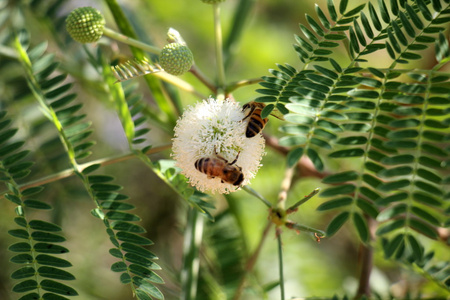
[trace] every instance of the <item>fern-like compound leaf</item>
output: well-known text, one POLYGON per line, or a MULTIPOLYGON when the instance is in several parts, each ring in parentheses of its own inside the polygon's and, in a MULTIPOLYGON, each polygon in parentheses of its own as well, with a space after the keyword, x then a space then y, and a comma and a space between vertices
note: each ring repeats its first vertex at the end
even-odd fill
POLYGON ((18 216, 15 220, 20 229, 12 229, 8 233, 14 237, 25 241, 10 245, 9 250, 16 254, 10 259, 11 263, 22 265, 11 274, 11 278, 20 281, 13 286, 13 292, 26 293, 21 299, 36 299, 45 294, 44 298, 52 298, 56 299, 62 295, 70 295, 74 296, 78 294, 74 289, 60 282, 66 280, 72 280, 76 278, 70 273, 59 268, 71 267, 71 262, 53 255, 69 252, 66 248, 57 244, 65 241, 64 237, 56 233, 61 232, 61 227, 53 223, 37 219, 30 220, 26 213, 31 209, 51 209, 50 205, 42 201, 28 198, 32 196, 36 198, 43 189, 42 187, 32 187, 21 191, 16 180, 27 176, 32 163, 23 160, 30 151, 20 149, 25 142, 13 141, 14 135, 18 131, 7 127, 12 123, 3 111, 0 115, 0 124, 4 124, 0 129, 0 134, 3 138, 2 142, 3 150, 0 156, 0 175, 8 187, 9 192, 3 195, 7 199, 17 205, 16 212, 18 216))

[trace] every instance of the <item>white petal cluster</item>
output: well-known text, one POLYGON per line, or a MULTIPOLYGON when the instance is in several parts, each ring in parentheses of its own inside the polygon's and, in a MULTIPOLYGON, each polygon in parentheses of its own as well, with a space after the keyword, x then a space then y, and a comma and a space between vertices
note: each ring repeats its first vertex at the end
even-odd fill
POLYGON ((199 158, 221 156, 231 163, 239 155, 236 165, 242 168, 244 179, 241 185, 246 185, 256 174, 259 169, 265 146, 264 139, 260 133, 251 139, 245 136, 248 118, 243 121, 245 116, 241 106, 233 100, 218 100, 210 98, 187 108, 183 115, 177 122, 172 150, 177 167, 181 168, 181 173, 186 176, 191 184, 201 191, 224 193, 236 191, 238 187, 226 182, 222 183, 220 178, 210 178, 195 168, 195 163, 199 158))

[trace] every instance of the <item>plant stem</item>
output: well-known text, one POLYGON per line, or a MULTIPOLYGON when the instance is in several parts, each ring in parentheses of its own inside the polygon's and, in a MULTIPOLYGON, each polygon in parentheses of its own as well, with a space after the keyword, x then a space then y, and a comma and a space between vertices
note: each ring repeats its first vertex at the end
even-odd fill
POLYGON ((242 277, 238 287, 233 298, 233 300, 239 300, 241 296, 243 289, 245 285, 247 274, 249 274, 253 269, 255 265, 261 251, 263 245, 268 235, 270 229, 273 223, 269 221, 266 226, 263 232, 260 240, 255 250, 251 256, 246 263, 244 273, 242 277))
MULTIPOLYGON (((30 182, 20 185, 20 191, 31 187, 39 186, 51 183, 63 179, 73 176, 75 173, 74 168, 70 168, 49 176, 30 182)), ((118 156, 100 159, 80 165, 78 166, 81 171, 90 166, 95 164, 99 164, 103 166, 109 165, 128 160, 136 157, 133 153, 129 153, 118 156)), ((145 153, 148 155, 157 153, 171 148, 171 144, 153 148, 152 148, 145 153)), ((4 195, 6 191, 3 191, 0 195, 4 195)))
POLYGON ((106 27, 105 26, 103 33, 104 35, 121 42, 128 45, 136 47, 148 52, 159 55, 161 51, 162 50, 158 48, 147 44, 117 32, 113 30, 106 27))
POLYGON ((282 249, 282 245, 281 234, 277 234, 278 249, 279 267, 280 286, 281 298, 281 300, 283 300, 285 299, 284 280, 283 264, 282 249))
POLYGON ((260 200, 269 208, 273 207, 272 206, 271 203, 260 194, 250 187, 248 186, 244 186, 241 188, 250 194, 254 196, 260 200))
POLYGON ((200 215, 197 209, 189 207, 188 210, 187 224, 184 237, 183 256, 183 267, 181 271, 181 281, 182 291, 181 300, 192 300, 196 299, 197 284, 200 262, 198 257, 200 245, 202 240, 203 228, 203 219, 200 215))
POLYGON ((235 90, 241 87, 255 84, 263 81, 263 79, 261 78, 250 78, 252 79, 247 79, 234 82, 230 83, 227 87, 225 92, 230 93, 235 90))
POLYGON ((217 87, 205 76, 204 75, 196 65, 194 64, 190 70, 191 73, 201 82, 207 87, 215 94, 217 93, 217 87))
POLYGON ((220 18, 220 4, 216 3, 213 4, 214 18, 214 24, 215 46, 216 53, 217 69, 217 77, 219 90, 218 93, 224 93, 225 89, 225 73, 223 57, 223 49, 222 32, 220 18))

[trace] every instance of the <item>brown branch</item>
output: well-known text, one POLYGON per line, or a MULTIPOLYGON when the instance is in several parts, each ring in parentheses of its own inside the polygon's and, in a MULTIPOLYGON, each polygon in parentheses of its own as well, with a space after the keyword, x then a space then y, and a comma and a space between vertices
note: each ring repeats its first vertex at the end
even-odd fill
POLYGON ((360 299, 365 295, 368 299, 370 296, 370 284, 369 286, 370 277, 373 265, 373 258, 374 252, 373 247, 369 244, 374 238, 374 232, 376 229, 376 223, 374 219, 369 216, 365 216, 368 223, 370 235, 370 239, 367 245, 361 243, 360 246, 358 258, 360 266, 359 286, 358 287, 357 293, 354 299, 356 300, 360 299))

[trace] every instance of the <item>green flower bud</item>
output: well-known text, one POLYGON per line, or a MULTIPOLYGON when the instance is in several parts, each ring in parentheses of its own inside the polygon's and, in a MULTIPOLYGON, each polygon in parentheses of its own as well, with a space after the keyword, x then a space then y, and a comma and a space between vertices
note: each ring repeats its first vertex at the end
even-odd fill
POLYGON ((159 59, 159 63, 164 70, 168 73, 174 75, 181 75, 189 71, 193 64, 193 55, 189 48, 185 45, 178 43, 170 43, 165 46, 162 50, 159 59))
POLYGON ((66 20, 66 28, 71 37, 76 41, 82 43, 90 43, 95 42, 99 40, 103 34, 105 20, 101 12, 94 8, 90 7, 81 7, 72 11, 69 15, 66 20))
POLYGON ((224 0, 200 0, 203 2, 207 4, 214 4, 226 1, 224 0))

